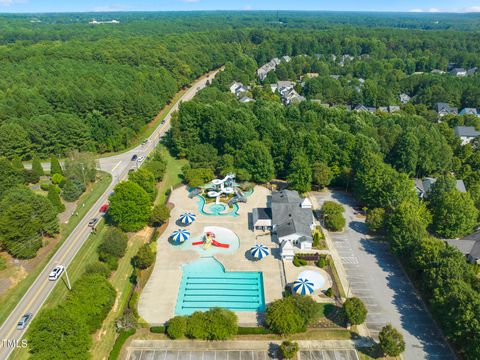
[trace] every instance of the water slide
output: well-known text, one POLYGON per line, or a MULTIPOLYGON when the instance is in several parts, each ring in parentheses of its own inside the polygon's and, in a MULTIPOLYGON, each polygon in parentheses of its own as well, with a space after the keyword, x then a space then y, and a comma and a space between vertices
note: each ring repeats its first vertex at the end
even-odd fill
POLYGON ((227 174, 224 179, 213 179, 211 183, 216 186, 220 186, 220 190, 212 190, 207 193, 208 196, 212 198, 216 196, 216 203, 219 203, 219 199, 222 194, 230 194, 234 193, 234 191, 233 187, 226 187, 225 188, 224 183, 228 181, 233 181, 236 175, 232 174, 227 174))

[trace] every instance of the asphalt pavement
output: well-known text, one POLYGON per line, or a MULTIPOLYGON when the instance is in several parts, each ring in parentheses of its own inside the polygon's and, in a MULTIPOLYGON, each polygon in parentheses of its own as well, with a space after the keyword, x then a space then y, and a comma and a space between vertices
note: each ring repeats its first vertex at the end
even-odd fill
POLYGON ((366 324, 371 337, 378 341, 378 335, 382 327, 390 323, 402 332, 407 347, 402 357, 407 360, 437 359, 448 360, 456 358, 444 339, 396 258, 389 251, 388 244, 370 239, 367 233, 364 217, 355 210, 355 200, 349 195, 343 192, 335 192, 325 191, 314 195, 320 207, 325 200, 333 200, 342 204, 345 208, 346 228, 342 233, 330 233, 335 247, 339 254, 348 279, 347 297, 355 296, 360 298, 366 305, 368 312, 366 324))
POLYGON ((60 264, 65 266, 68 272, 68 266, 87 239, 91 231, 87 224, 91 219, 99 215, 99 209, 103 204, 108 202, 108 197, 117 183, 127 178, 129 170, 140 165, 136 162, 131 160, 133 155, 146 156, 154 150, 161 138, 169 128, 172 114, 177 111, 180 103, 192 99, 198 91, 206 86, 207 81, 213 78, 219 70, 218 70, 198 80, 189 88, 177 103, 173 106, 165 117, 165 123, 158 126, 144 145, 140 145, 129 151, 116 155, 99 159, 99 169, 108 172, 112 175, 112 181, 110 185, 63 243, 36 279, 0 328, 0 360, 7 359, 16 346, 22 346, 21 340, 26 330, 16 330, 17 323, 25 313, 30 312, 35 316, 39 311, 56 285, 66 286, 62 278, 56 281, 48 281, 48 275, 55 266, 60 264))

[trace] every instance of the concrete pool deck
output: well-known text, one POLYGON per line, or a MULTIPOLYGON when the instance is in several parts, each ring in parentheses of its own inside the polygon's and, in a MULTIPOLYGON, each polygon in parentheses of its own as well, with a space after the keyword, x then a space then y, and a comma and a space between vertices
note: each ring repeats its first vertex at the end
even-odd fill
MULTIPOLYGON (((193 237, 201 236, 204 226, 218 226, 227 228, 236 233, 240 240, 240 244, 238 250, 232 253, 218 253, 214 255, 217 260, 221 262, 226 271, 259 271, 263 273, 265 303, 268 304, 274 300, 282 297, 282 263, 278 256, 278 244, 273 243, 270 235, 261 231, 253 231, 249 229, 249 215, 254 207, 265 207, 269 190, 263 187, 256 186, 252 195, 248 197, 248 202, 239 204, 238 216, 210 216, 199 214, 197 198, 189 199, 187 188, 183 186, 173 191, 169 199, 175 206, 171 213, 171 219, 165 231, 157 240, 157 257, 155 266, 149 279, 139 299, 138 308, 139 315, 146 321, 152 325, 162 325, 174 316, 177 297, 182 276, 182 265, 197 260, 200 256, 196 250, 181 250, 168 242, 168 238, 174 230, 179 228, 176 222, 182 212, 191 211, 197 215, 197 220, 187 227, 193 237), (248 260, 246 256, 253 244, 264 244, 272 250, 273 254, 259 261, 248 260)), ((236 312, 239 319, 239 324, 246 326, 258 324, 259 318, 256 312, 236 312)))

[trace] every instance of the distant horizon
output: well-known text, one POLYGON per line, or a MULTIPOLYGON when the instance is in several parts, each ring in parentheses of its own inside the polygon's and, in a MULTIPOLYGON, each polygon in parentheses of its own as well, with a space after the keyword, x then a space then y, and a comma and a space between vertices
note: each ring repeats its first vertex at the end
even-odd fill
POLYGON ((72 14, 116 14, 139 13, 219 13, 223 12, 226 13, 230 12, 241 13, 259 13, 263 12, 278 13, 296 12, 301 13, 337 13, 380 14, 384 13, 391 14, 427 15, 431 15, 432 16, 441 14, 464 15, 478 15, 480 18, 480 12, 476 11, 468 12, 442 11, 432 12, 415 11, 395 10, 329 10, 315 9, 309 10, 287 9, 278 10, 272 9, 256 9, 252 10, 238 9, 197 9, 195 10, 108 10, 102 11, 96 10, 74 11, 64 10, 66 11, 22 11, 14 12, 4 11, 0 11, 0 15, 25 15, 72 14))
POLYGON ((405 0, 395 3, 386 2, 382 0, 368 0, 361 2, 354 0, 344 0, 333 3, 322 0, 301 0, 292 5, 291 1, 283 0, 238 0, 234 2, 227 2, 220 0, 111 0, 114 2, 94 0, 71 1, 57 0, 0 0, 0 14, 38 14, 108 12, 165 12, 206 11, 281 11, 326 12, 349 12, 390 13, 480 13, 480 5, 479 0, 458 0, 453 3, 446 0, 405 0))

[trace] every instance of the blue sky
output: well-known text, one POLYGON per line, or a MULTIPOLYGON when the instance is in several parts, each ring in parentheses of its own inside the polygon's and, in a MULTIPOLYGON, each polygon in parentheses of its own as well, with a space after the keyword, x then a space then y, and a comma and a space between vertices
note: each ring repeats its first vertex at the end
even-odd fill
POLYGON ((107 0, 102 1, 96 0, 0 0, 0 12, 65 12, 76 11, 80 12, 91 11, 157 11, 180 10, 322 10, 345 11, 400 11, 423 12, 480 12, 480 0, 415 0, 399 0, 395 1, 387 0, 365 0, 361 1, 355 0, 334 1, 314 0, 192 0, 107 0))

